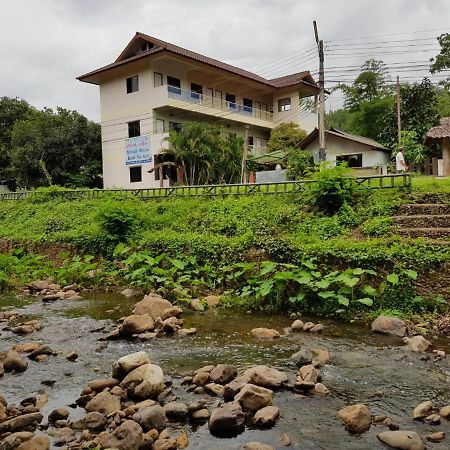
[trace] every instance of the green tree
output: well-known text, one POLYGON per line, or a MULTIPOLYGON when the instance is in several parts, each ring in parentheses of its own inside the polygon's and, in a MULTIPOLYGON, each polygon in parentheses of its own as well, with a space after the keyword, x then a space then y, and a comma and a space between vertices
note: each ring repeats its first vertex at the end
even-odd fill
POLYGON ((300 179, 306 176, 313 170, 314 166, 314 160, 313 156, 311 152, 298 149, 290 151, 288 156, 287 163, 287 176, 291 179, 295 180, 300 179))
POLYGON ((185 123, 179 131, 170 131, 167 140, 170 144, 169 149, 165 149, 164 153, 172 155, 176 164, 183 167, 187 185, 196 185, 216 183, 231 183, 239 181, 242 158, 242 139, 229 134, 220 128, 211 125, 199 123, 185 123))
POLYGON ((101 149, 100 126, 75 111, 71 111, 61 108, 56 110, 48 109, 34 112, 29 118, 15 122, 11 135, 11 170, 17 178, 20 186, 27 188, 49 185, 51 183, 62 186, 75 187, 101 187, 101 149))
POLYGON ((37 111, 25 101, 17 98, 1 97, 0 100, 0 179, 7 178, 14 176, 11 166, 11 136, 13 128, 16 122, 30 117, 37 111))
MULTIPOLYGON (((437 37, 437 40, 441 48, 439 54, 435 58, 429 59, 432 64, 430 70, 432 74, 441 72, 445 70, 450 69, 450 33, 444 33, 437 37)), ((450 88, 450 75, 444 80, 439 83, 448 89, 450 88)))
POLYGON ((387 84, 388 79, 386 67, 382 60, 369 59, 362 65, 360 73, 355 80, 352 85, 341 84, 337 87, 343 91, 345 98, 344 106, 347 110, 354 111, 359 110, 362 103, 365 102, 370 102, 388 96, 390 91, 387 84))
MULTIPOLYGON (((428 78, 424 78, 421 83, 409 84, 405 83, 401 85, 400 94, 400 99, 402 131, 414 131, 418 142, 422 142, 425 135, 428 130, 439 122, 438 101, 435 88, 428 78)), ((380 134, 380 139, 383 144, 390 148, 395 148, 398 139, 397 124, 397 114, 395 102, 392 102, 385 114, 382 118, 383 128, 380 134)))
POLYGON ((277 151, 281 150, 287 153, 293 149, 297 148, 298 144, 307 136, 306 132, 300 128, 298 124, 294 122, 287 122, 279 125, 272 129, 270 137, 268 144, 269 151, 277 151))
POLYGON ((393 156, 401 149, 403 149, 404 153, 405 160, 410 163, 418 164, 422 164, 425 158, 426 154, 426 147, 419 142, 417 134, 415 131, 402 131, 400 141, 395 147, 393 152, 393 156))

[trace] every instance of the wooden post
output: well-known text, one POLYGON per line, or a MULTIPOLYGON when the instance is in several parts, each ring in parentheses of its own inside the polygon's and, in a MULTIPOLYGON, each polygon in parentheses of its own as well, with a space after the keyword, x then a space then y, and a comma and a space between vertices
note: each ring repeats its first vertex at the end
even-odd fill
POLYGON ((443 150, 442 148, 443 169, 443 176, 450 176, 450 138, 448 137, 444 137, 443 140, 442 144, 443 150))
POLYGON ((249 129, 249 125, 245 125, 244 136, 243 156, 242 160, 241 177, 241 183, 246 183, 246 171, 247 173, 246 167, 248 155, 248 145, 249 129))
POLYGON ((431 175, 431 164, 430 159, 425 159, 424 164, 424 174, 427 175, 431 175))
POLYGON ((399 76, 397 76, 397 118, 398 138, 398 142, 400 145, 401 135, 401 119, 400 100, 400 85, 399 76))
POLYGON ((438 158, 434 157, 432 159, 432 175, 437 176, 438 174, 438 158))

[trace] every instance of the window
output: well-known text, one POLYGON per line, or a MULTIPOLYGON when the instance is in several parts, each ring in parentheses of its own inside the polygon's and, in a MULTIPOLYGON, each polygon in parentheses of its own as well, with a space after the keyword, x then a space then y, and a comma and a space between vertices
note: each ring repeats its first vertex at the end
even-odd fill
POLYGON ((169 130, 175 131, 179 132, 181 130, 182 126, 182 124, 181 123, 173 122, 169 122, 169 130))
POLYGON ((168 76, 167 77, 168 90, 170 93, 174 93, 180 95, 181 93, 181 83, 180 79, 174 77, 168 76))
POLYGON ((141 135, 140 130, 140 121, 134 121, 128 123, 128 136, 129 138, 136 137, 141 135))
POLYGON ((191 83, 191 98, 199 100, 201 99, 203 91, 203 86, 195 83, 191 83))
POLYGON ((165 131, 165 123, 163 119, 156 119, 156 133, 164 133, 165 131))
POLYGON ((358 167, 362 167, 362 154, 352 154, 348 155, 340 155, 336 156, 336 162, 337 164, 342 163, 347 163, 349 167, 354 168, 358 167))
POLYGON ((163 85, 163 74, 155 72, 154 75, 154 87, 158 87, 163 85))
POLYGON ((250 99, 244 98, 243 101, 243 111, 247 113, 251 113, 253 108, 253 101, 250 99))
POLYGON ((222 91, 218 90, 216 90, 215 93, 215 97, 221 100, 222 100, 222 91))
POLYGON ((286 111, 290 111, 291 109, 291 98, 286 98, 278 100, 278 111, 281 112, 286 111))
POLYGON ((126 82, 127 94, 138 91, 139 90, 139 86, 138 75, 136 75, 126 79, 126 82))
POLYGON ((248 139, 248 145, 253 146, 254 144, 254 140, 253 136, 249 136, 248 139))
POLYGON ((132 183, 137 182, 141 182, 142 180, 142 167, 140 166, 134 166, 129 168, 130 178, 130 182, 132 183))
POLYGON ((236 107, 236 98, 234 94, 232 94, 226 93, 225 98, 226 101, 229 107, 235 109, 236 107))

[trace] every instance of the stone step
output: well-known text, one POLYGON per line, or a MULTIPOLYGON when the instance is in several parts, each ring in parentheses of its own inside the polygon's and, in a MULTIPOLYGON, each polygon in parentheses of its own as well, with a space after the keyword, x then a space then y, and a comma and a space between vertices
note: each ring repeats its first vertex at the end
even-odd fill
POLYGON ((407 215, 411 216, 416 215, 450 215, 450 204, 442 203, 416 203, 414 204, 409 204, 401 205, 398 210, 399 215, 407 215))
POLYGON ((450 214, 444 214, 440 215, 436 214, 426 214, 422 215, 416 214, 418 215, 402 215, 394 216, 393 220, 395 224, 403 227, 410 228, 420 227, 427 228, 446 228, 450 227, 450 214))
POLYGON ((403 236, 406 236, 414 238, 418 238, 422 237, 434 239, 445 239, 450 240, 450 228, 424 227, 394 227, 392 231, 396 234, 403 236))

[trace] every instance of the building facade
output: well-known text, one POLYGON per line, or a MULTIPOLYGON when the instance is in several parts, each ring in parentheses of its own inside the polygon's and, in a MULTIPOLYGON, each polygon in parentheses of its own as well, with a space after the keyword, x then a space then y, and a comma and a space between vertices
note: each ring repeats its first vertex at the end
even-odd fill
POLYGON ((104 188, 149 188, 169 185, 174 179, 173 171, 165 168, 162 178, 159 170, 150 171, 162 160, 162 153, 169 145, 166 139, 170 130, 178 130, 184 122, 198 122, 219 125, 227 132, 242 135, 248 126, 248 142, 251 154, 257 155, 265 152, 271 129, 283 122, 295 121, 307 132, 313 130, 317 123, 317 115, 302 106, 305 98, 317 96, 318 86, 308 71, 269 80, 255 74, 146 35, 137 33, 114 63, 78 77, 80 81, 95 84, 100 87, 103 169, 104 188))
MULTIPOLYGON (((372 139, 348 133, 335 129, 325 131, 326 141, 326 160, 332 165, 339 163, 345 162, 360 175, 375 174, 387 174, 390 157, 390 151, 379 143, 372 139)), ((299 145, 300 148, 312 152, 316 163, 319 163, 319 134, 318 129, 314 129, 299 145)))

